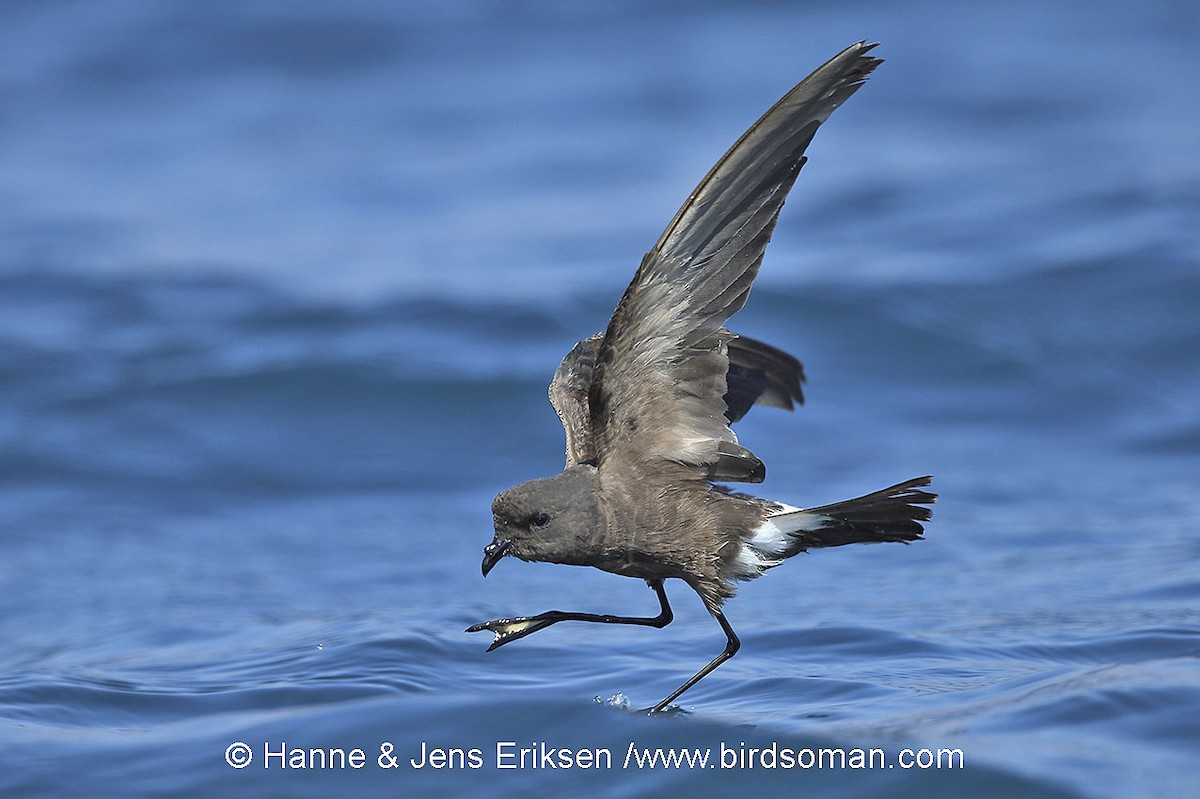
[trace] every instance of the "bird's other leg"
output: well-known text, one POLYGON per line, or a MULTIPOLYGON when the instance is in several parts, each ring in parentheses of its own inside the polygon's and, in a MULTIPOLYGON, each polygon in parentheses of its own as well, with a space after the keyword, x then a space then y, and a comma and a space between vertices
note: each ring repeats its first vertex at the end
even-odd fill
POLYGON ((491 651, 503 645, 519 639, 561 621, 579 621, 610 624, 627 624, 663 628, 673 620, 673 615, 661 580, 647 580, 647 584, 656 594, 660 602, 660 613, 654 617, 630 617, 551 610, 535 616, 499 619, 477 624, 467 628, 466 632, 492 631, 495 637, 487 651, 491 651))
POLYGON ((740 647, 740 642, 730 625, 720 610, 711 611, 728 638, 725 650, 716 657, 672 693, 648 711, 654 713, 660 712, 700 680, 727 660, 734 656, 740 647))

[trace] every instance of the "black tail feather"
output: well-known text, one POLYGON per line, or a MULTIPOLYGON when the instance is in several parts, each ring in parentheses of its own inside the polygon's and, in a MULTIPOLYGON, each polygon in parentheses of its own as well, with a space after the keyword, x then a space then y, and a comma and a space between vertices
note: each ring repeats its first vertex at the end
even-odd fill
POLYGON ((932 476, 922 476, 860 497, 806 510, 806 513, 824 516, 829 520, 817 530, 800 530, 792 534, 802 549, 838 546, 854 543, 881 542, 907 542, 921 538, 924 531, 922 523, 931 519, 932 510, 926 506, 936 502, 936 494, 920 489, 931 484, 932 476))

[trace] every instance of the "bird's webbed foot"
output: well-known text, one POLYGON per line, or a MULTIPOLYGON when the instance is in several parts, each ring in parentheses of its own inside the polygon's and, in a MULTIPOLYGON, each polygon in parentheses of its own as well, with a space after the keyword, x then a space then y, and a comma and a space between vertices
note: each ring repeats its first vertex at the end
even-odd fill
POLYGON ((564 615, 556 611, 549 611, 538 615, 530 617, 519 617, 498 619, 477 624, 467 628, 466 632, 470 633, 488 630, 494 632, 494 638, 487 651, 491 651, 503 645, 519 639, 545 628, 563 619, 564 615))

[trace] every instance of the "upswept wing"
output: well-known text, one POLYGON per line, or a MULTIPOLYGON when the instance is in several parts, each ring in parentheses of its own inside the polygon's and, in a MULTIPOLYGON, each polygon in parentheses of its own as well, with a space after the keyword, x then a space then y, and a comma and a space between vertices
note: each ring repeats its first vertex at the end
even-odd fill
POLYGON ((561 362, 555 372, 548 390, 550 402, 563 425, 566 436, 566 468, 576 465, 597 460, 588 399, 594 373, 596 355, 603 340, 603 333, 599 333, 579 341, 561 362))
POLYGON ((772 346, 748 337, 737 335, 728 344, 729 369, 726 376, 727 388, 724 398, 726 406, 725 415, 731 425, 745 416, 753 405, 762 405, 792 411, 796 405, 804 402, 802 387, 805 377, 802 363, 789 354, 772 346))
POLYGON ((753 453, 739 445, 725 418, 729 343, 733 335, 723 328, 726 320, 743 306, 786 197, 804 161, 804 152, 820 124, 863 83, 880 61, 867 53, 876 45, 860 42, 844 50, 804 79, 751 126, 699 184, 645 258, 618 305, 595 356, 595 373, 589 389, 589 410, 597 460, 602 469, 611 460, 646 473, 671 463, 687 467, 697 479, 755 482, 763 480, 766 468, 753 453))

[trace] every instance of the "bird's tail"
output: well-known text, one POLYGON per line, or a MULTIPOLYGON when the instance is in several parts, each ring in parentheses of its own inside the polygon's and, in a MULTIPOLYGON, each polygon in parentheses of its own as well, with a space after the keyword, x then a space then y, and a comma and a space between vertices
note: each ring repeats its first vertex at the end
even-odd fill
POLYGON ((907 542, 921 538, 924 529, 921 523, 930 519, 933 511, 926 506, 936 502, 936 495, 921 488, 930 485, 932 478, 926 475, 853 499, 809 509, 802 509, 776 504, 763 522, 742 540, 730 565, 729 577, 738 580, 748 580, 777 565, 787 558, 811 548, 824 548, 856 543, 885 542, 907 542))
POLYGON ((771 521, 788 534, 794 545, 786 555, 812 548, 832 547, 855 543, 884 542, 907 542, 921 538, 924 530, 922 523, 931 518, 932 510, 926 506, 936 502, 936 494, 921 489, 931 484, 931 476, 923 476, 856 498, 828 505, 772 516, 771 521))

